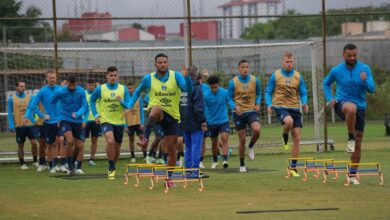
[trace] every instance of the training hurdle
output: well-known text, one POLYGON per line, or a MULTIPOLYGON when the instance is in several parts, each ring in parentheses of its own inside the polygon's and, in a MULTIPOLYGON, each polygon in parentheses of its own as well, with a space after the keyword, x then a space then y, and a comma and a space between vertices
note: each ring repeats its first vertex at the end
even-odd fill
POLYGON ((348 163, 347 165, 347 169, 348 173, 345 174, 346 178, 346 183, 343 185, 348 186, 350 186, 350 177, 355 177, 359 180, 361 176, 378 176, 380 180, 379 185, 382 186, 384 185, 383 173, 381 172, 380 165, 379 163, 348 163))
POLYGON ((308 173, 311 172, 315 172, 315 175, 312 176, 315 178, 319 178, 320 176, 320 171, 326 170, 325 169, 326 165, 325 164, 326 162, 333 161, 333 159, 311 159, 309 160, 305 160, 304 162, 305 166, 304 167, 304 177, 302 180, 306 182, 308 179, 308 173))
MULTIPOLYGON (((179 166, 154 166, 152 169, 152 173, 153 175, 151 177, 151 185, 149 188, 150 190, 154 189, 154 184, 159 182, 159 180, 165 180, 167 177, 167 172, 168 170, 179 169, 183 169, 183 167, 179 166)), ((164 185, 165 187, 165 183, 164 181, 164 185)))
POLYGON ((339 173, 340 174, 348 174, 348 164, 352 162, 350 161, 338 161, 335 160, 331 161, 325 161, 325 169, 323 169, 323 183, 326 183, 327 181, 327 177, 329 174, 333 174, 335 175, 332 179, 337 181, 339 173))
POLYGON ((305 161, 308 160, 313 160, 316 158, 312 157, 304 157, 302 158, 288 158, 287 161, 287 176, 285 176, 285 179, 287 179, 291 178, 291 174, 290 171, 295 169, 296 170, 304 170, 305 168, 305 161), (295 167, 292 163, 293 160, 295 160, 297 161, 295 165, 295 167))
POLYGON ((197 189, 201 192, 205 191, 204 190, 204 187, 199 168, 175 168, 173 169, 167 169, 166 172, 165 184, 165 188, 164 193, 168 193, 171 184, 178 183, 184 183, 183 188, 188 188, 187 182, 199 182, 200 186, 201 187, 197 189))
MULTIPOLYGON (((140 178, 142 178, 149 177, 149 178, 153 177, 153 168, 161 166, 162 167, 166 165, 154 164, 126 164, 125 178, 124 185, 128 186, 129 177, 134 176, 136 180, 136 182, 133 186, 138 187, 140 184, 140 178)), ((153 186, 153 179, 151 179, 152 184, 153 186)))

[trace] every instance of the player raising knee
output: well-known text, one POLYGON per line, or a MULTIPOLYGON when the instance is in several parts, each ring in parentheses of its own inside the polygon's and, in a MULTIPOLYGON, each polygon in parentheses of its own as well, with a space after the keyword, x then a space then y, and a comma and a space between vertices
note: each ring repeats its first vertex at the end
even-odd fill
MULTIPOLYGON (((301 103, 305 112, 308 112, 307 97, 307 90, 303 78, 300 73, 293 69, 294 61, 294 57, 292 53, 288 52, 283 55, 282 68, 275 71, 269 79, 265 93, 265 96, 268 114, 271 115, 274 109, 279 120, 283 126, 283 132, 282 136, 285 150, 289 150, 290 148, 288 144, 289 133, 291 132, 293 141, 293 145, 291 154, 292 158, 297 158, 299 154, 299 147, 302 125, 300 107, 301 103)), ((300 177, 295 169, 290 170, 292 177, 300 177)), ((292 159, 292 168, 296 165, 297 161, 292 159)))

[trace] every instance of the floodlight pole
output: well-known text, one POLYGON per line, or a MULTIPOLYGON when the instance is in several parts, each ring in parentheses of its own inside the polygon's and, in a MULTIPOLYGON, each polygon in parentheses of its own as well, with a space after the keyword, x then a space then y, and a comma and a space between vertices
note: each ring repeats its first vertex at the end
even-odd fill
POLYGON ((185 64, 187 67, 192 65, 192 41, 191 37, 192 33, 191 28, 191 13, 190 0, 183 0, 184 16, 186 19, 186 21, 184 23, 184 37, 185 57, 185 64))
MULTIPOLYGON (((326 55, 327 55, 326 48, 327 50, 326 43, 326 13, 325 0, 322 0, 322 32, 323 56, 323 77, 325 77, 326 72, 327 68, 327 64, 326 55)), ((325 103, 324 108, 324 150, 327 151, 328 151, 328 140, 327 121, 327 106, 325 103)))
POLYGON ((52 0, 53 19, 53 24, 54 32, 53 36, 54 48, 54 68, 57 75, 59 74, 58 71, 58 50, 57 33, 57 23, 56 6, 56 0, 52 0))

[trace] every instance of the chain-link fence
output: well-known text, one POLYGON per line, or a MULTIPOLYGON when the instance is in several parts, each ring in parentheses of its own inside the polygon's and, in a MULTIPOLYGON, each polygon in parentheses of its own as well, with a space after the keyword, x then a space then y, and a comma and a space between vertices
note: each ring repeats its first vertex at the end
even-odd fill
MULTIPOLYGON (((222 85, 226 87, 229 80, 238 73, 237 64, 240 59, 249 60, 251 73, 261 79, 262 105, 260 113, 262 132, 258 149, 262 152, 281 152, 282 129, 275 115, 269 117, 264 106, 264 92, 268 79, 275 70, 281 68, 282 54, 288 50, 295 54, 295 69, 301 73, 307 85, 310 111, 303 115, 302 150, 307 151, 323 150, 324 139, 337 149, 343 150, 347 139, 346 127, 328 107, 325 111, 325 103, 322 86, 322 80, 331 67, 343 62, 342 49, 345 44, 352 43, 357 44, 359 59, 371 66, 377 86, 377 93, 368 96, 367 119, 364 148, 384 148, 388 143, 389 137, 385 135, 383 119, 389 108, 390 68, 388 61, 390 57, 390 5, 383 1, 325 1, 325 13, 322 13, 322 0, 286 0, 264 1, 222 0, 211 1, 201 0, 172 0, 166 1, 148 0, 135 5, 129 1, 89 0, 70 1, 60 0, 25 0, 0 3, 1 48, 0 65, 0 155, 15 154, 16 146, 14 133, 10 133, 7 118, 7 97, 15 92, 15 81, 21 79, 25 80, 28 92, 35 93, 43 82, 45 70, 57 68, 60 81, 70 74, 76 73, 82 86, 88 78, 93 78, 98 82, 104 82, 104 72, 107 67, 113 65, 118 67, 122 83, 134 78, 138 81, 147 73, 154 71, 154 56, 160 52, 168 53, 171 69, 180 70, 183 63, 196 65, 200 69, 222 76, 222 85), (326 65, 324 65, 323 37, 326 37, 326 65), (322 29, 324 23, 327 29, 322 29)), ((232 133, 230 145, 237 146, 237 135, 232 133)), ((103 152, 104 142, 99 140, 99 150, 103 152)), ((127 137, 123 145, 127 147, 127 137)))

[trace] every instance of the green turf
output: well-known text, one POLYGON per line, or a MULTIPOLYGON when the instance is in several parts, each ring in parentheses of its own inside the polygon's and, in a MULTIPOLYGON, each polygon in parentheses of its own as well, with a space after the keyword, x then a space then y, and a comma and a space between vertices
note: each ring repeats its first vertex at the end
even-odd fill
MULTIPOLYGON (((256 155, 255 161, 247 161, 247 167, 253 170, 245 174, 238 173, 238 158, 234 156, 230 158, 230 172, 205 170, 211 177, 205 180, 205 192, 197 192, 197 184, 191 184, 189 189, 174 188, 167 194, 163 194, 163 188, 160 182, 154 190, 148 190, 149 180, 143 179, 139 188, 135 188, 131 185, 124 187, 122 177, 111 182, 103 177, 107 164, 105 160, 97 161, 98 165, 92 168, 84 164, 84 169, 89 176, 96 175, 94 179, 86 179, 70 180, 51 177, 49 173, 38 173, 34 170, 20 171, 18 164, 0 164, 0 219, 137 219, 328 219, 390 219, 390 185, 386 181, 390 175, 390 149, 382 150, 367 150, 363 152, 362 162, 380 162, 384 173, 385 186, 378 186, 378 177, 362 177, 360 185, 347 188, 343 184, 343 178, 337 181, 329 180, 328 184, 323 184, 320 179, 310 178, 308 182, 303 182, 299 179, 284 180, 287 154, 276 154, 256 155), (237 211, 323 208, 339 208, 339 210, 278 213, 236 214, 237 211)), ((344 152, 318 153, 305 153, 300 156, 313 156, 319 158, 333 158, 341 160, 348 159, 349 155, 344 152)), ((118 175, 123 176, 125 159, 117 165, 118 175)), ((205 165, 210 166, 209 158, 205 165)), ((129 179, 132 184, 135 179, 129 179)))

